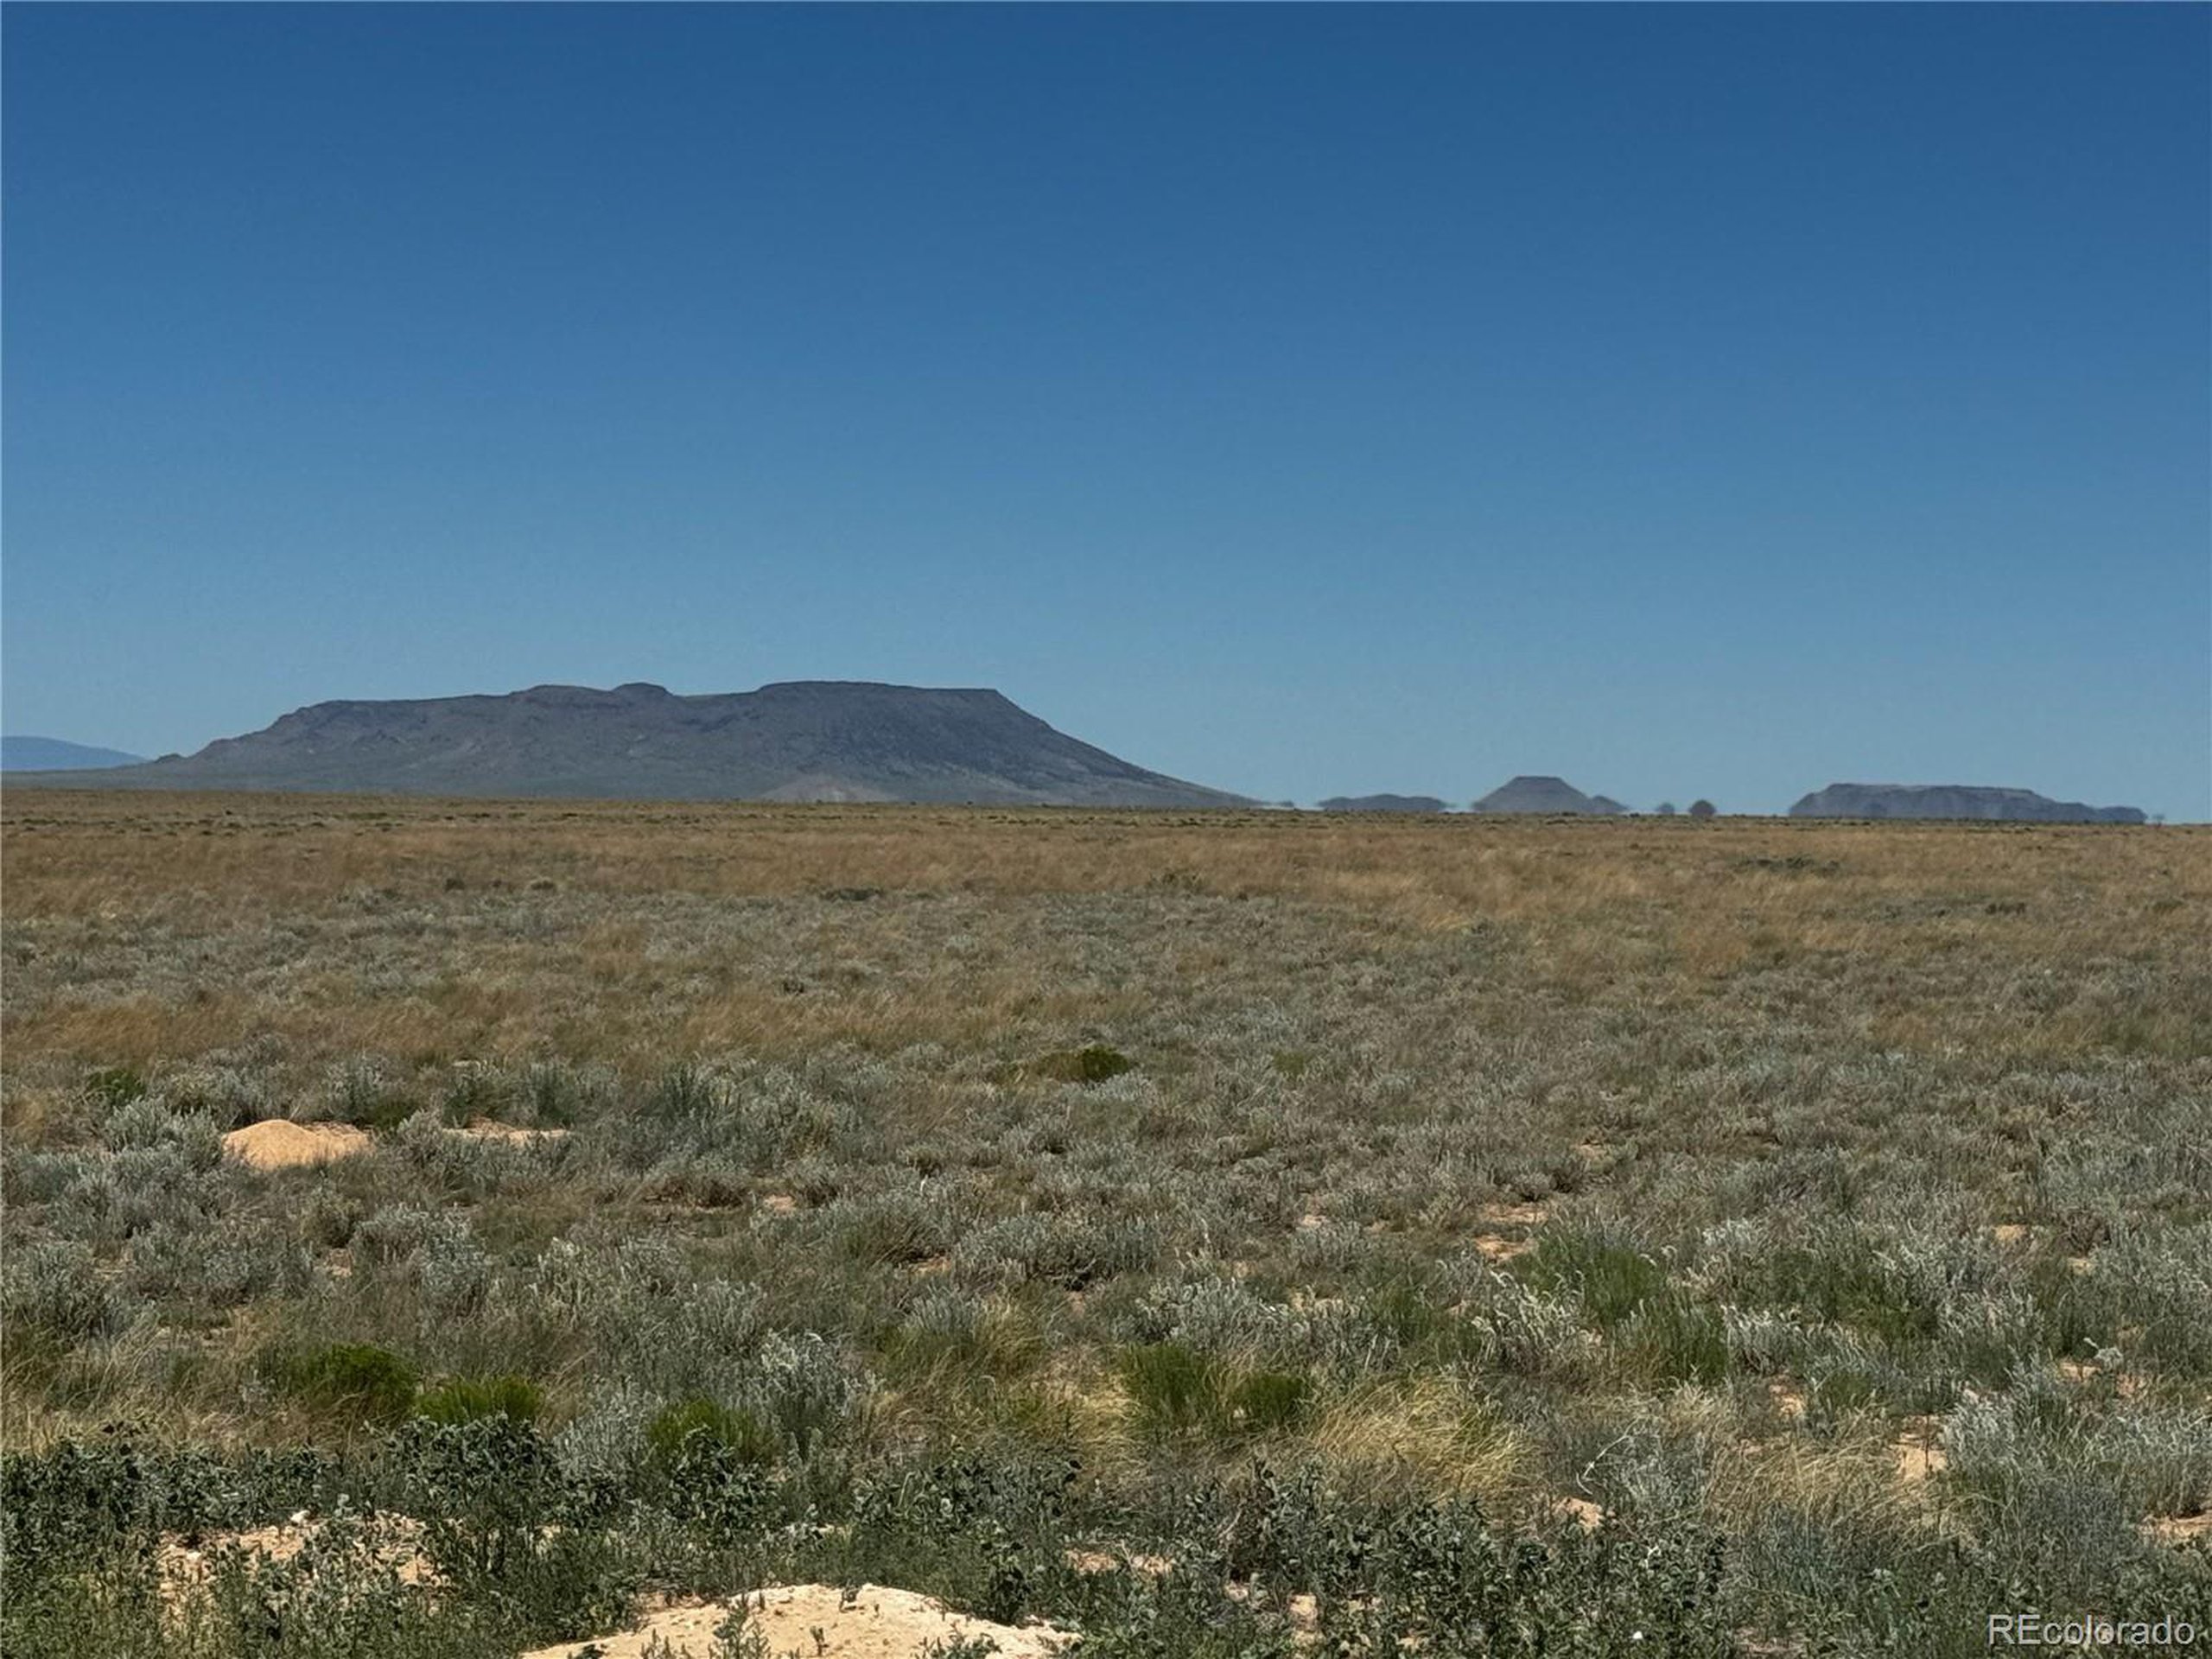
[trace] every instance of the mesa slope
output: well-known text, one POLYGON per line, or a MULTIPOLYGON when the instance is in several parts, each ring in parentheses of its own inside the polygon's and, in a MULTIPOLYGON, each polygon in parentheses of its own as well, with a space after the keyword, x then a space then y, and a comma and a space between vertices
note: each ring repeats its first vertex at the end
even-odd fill
POLYGON ((1240 805, 1242 798, 1153 772, 1062 734, 993 690, 909 687, 855 682, 788 682, 744 693, 684 696, 642 683, 609 690, 549 684, 511 694, 401 701, 334 701, 298 709, 258 732, 213 742, 197 753, 112 770, 11 776, 10 784, 65 783, 71 787, 391 793, 487 798, 811 801, 1191 808, 1240 805))
POLYGON ((2079 802, 2056 801, 2023 788, 1941 785, 1933 785, 1836 783, 1804 796, 1789 809, 1789 817, 1873 819, 1985 820, 2011 822, 2144 823, 2146 813, 2130 805, 2096 806, 2079 802))

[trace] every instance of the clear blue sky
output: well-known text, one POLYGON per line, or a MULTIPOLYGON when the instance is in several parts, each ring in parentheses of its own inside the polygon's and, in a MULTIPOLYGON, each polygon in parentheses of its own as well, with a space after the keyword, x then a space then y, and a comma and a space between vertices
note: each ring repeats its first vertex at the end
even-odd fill
POLYGON ((1525 771, 1621 797, 1770 810, 1834 779, 2011 784, 2202 819, 2212 789, 2212 9, 2164 7, 1289 8, 10 7, 5 10, 5 728, 156 753, 258 727, 303 702, 647 679, 698 692, 808 677, 995 686, 1064 729, 1160 769, 1273 799, 1395 788, 1466 799, 1525 771))

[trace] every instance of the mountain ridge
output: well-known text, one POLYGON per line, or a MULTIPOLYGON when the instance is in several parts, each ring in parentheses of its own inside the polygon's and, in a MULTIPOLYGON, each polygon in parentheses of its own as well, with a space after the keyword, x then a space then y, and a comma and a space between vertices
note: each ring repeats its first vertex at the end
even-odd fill
POLYGON ((0 772, 66 771, 132 766, 143 763, 144 757, 126 752, 41 735, 16 734, 0 736, 0 772))

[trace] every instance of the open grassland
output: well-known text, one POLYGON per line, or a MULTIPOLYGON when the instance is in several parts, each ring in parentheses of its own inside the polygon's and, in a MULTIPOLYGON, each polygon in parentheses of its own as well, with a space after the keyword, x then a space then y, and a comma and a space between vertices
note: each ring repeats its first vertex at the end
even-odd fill
MULTIPOLYGON (((2212 1621, 2212 836, 2190 829, 492 804, 14 792, 4 804, 6 1576, 0 1650, 13 1655, 498 1656, 617 1630, 653 1607, 772 1584, 890 1585, 1007 1624, 1048 1619, 1090 1656, 1981 1653, 1986 1613, 2031 1606, 2212 1621)), ((776 1654, 761 1612, 722 1651, 776 1654)))

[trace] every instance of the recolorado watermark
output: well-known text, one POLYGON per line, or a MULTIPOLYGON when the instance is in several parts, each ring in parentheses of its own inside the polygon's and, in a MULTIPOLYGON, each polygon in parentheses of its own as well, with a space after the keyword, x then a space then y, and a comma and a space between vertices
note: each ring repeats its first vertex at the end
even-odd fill
POLYGON ((2202 1631, 2190 1621, 2168 1615, 2151 1621, 2091 1614, 2057 1615, 2027 1610, 1987 1615, 1986 1641, 1989 1647, 2044 1647, 2062 1649, 2126 1648, 2187 1648, 2195 1645, 2202 1631))

